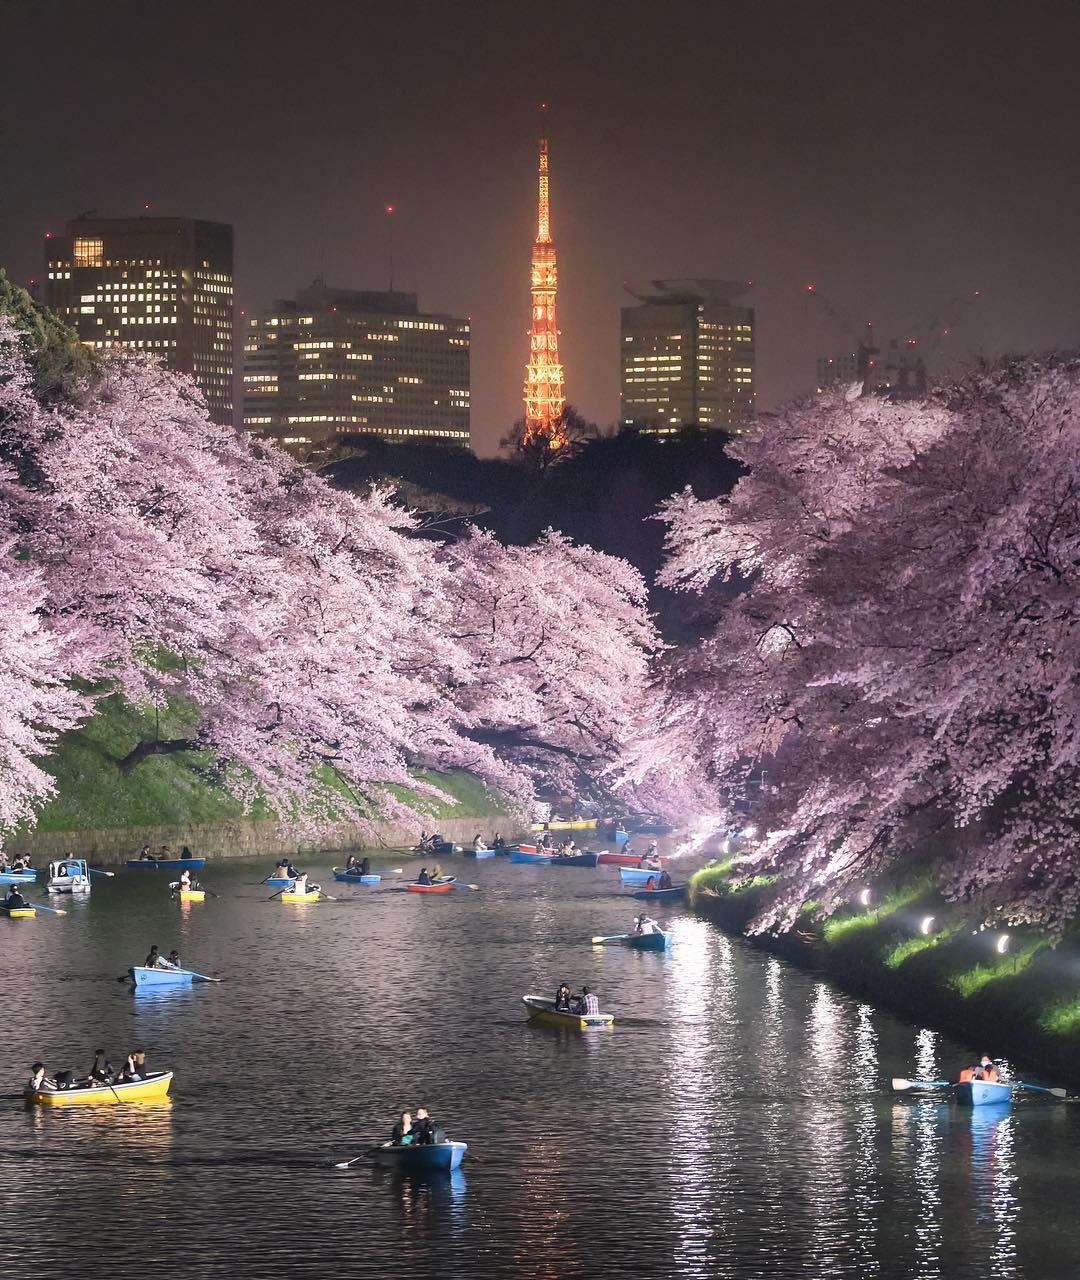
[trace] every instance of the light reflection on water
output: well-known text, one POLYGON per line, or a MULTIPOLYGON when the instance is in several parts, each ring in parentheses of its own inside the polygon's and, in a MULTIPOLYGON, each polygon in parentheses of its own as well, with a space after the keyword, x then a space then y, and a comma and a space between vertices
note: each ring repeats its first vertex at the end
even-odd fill
POLYGON ((624 932, 638 909, 610 872, 512 866, 496 860, 453 867, 483 889, 427 899, 394 887, 331 889, 341 901, 295 907, 267 901, 266 867, 214 866, 203 877, 222 898, 180 906, 160 883, 131 872, 99 886, 64 919, 2 932, 11 987, 0 1046, 0 1221, 23 1223, 17 1275, 49 1280, 80 1266, 116 1279, 224 1275, 239 1279, 319 1276, 555 1278, 673 1276, 695 1279, 1055 1280, 1080 1274, 1080 1225, 1062 1211, 1080 1193, 1080 1113, 1033 1096, 1014 1109, 962 1111, 943 1099, 891 1095, 889 1077, 945 1078, 980 1050, 890 1017, 677 909, 658 910, 677 936, 670 956, 589 946, 592 934, 624 932), (164 1105, 63 1111, 26 1108, 17 1094, 32 1058, 85 1068, 98 1043, 117 1061, 136 1043, 178 1074, 174 1094, 164 1105), (342 1172, 331 1165, 385 1136, 397 1109, 424 1103, 471 1149, 455 1176, 412 1180, 366 1162, 342 1172), (593 986, 618 1020, 610 1031, 581 1034, 527 1023, 519 999, 528 990, 552 991, 560 981, 593 986), (154 943, 227 982, 133 994, 115 978, 154 943))

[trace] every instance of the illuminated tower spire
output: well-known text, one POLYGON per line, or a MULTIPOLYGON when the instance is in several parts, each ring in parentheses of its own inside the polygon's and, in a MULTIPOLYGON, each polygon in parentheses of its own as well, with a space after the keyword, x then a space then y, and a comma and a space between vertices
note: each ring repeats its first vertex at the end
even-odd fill
POLYGON ((531 304, 530 351, 524 388, 525 410, 524 444, 543 439, 552 449, 565 444, 561 414, 564 407, 563 370, 559 360, 556 312, 557 274, 556 251, 551 239, 549 199, 548 144, 545 128, 539 142, 537 235, 533 247, 531 267, 531 304))

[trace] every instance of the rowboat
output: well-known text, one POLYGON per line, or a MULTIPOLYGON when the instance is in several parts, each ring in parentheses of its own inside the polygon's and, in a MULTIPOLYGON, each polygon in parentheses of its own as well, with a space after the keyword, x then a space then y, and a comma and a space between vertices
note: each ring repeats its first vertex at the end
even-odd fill
MULTIPOLYGON (((632 868, 639 868, 641 854, 612 853, 605 851, 598 854, 598 864, 603 865, 632 868)), ((662 863, 666 860, 662 858, 658 860, 662 863)))
POLYGON ((37 875, 37 871, 32 869, 27 869, 24 871, 6 871, 0 872, 0 885, 5 885, 27 883, 33 883, 37 875))
POLYGON ((598 826, 598 818, 590 819, 553 819, 546 822, 535 822, 531 824, 531 830, 536 831, 577 830, 592 829, 598 826))
POLYGON ((139 868, 174 871, 202 869, 205 865, 205 858, 189 857, 191 858, 165 859, 148 859, 142 858, 128 859, 126 865, 128 869, 139 868))
POLYGON ((286 887, 294 883, 293 877, 272 877, 267 879, 263 882, 268 886, 275 887, 286 887))
POLYGON ((413 847, 412 852, 419 855, 426 855, 447 856, 462 852, 462 846, 453 842, 444 840, 439 840, 433 843, 420 844, 413 847))
POLYGON ((85 1104, 145 1101, 164 1098, 168 1093, 173 1077, 173 1071, 149 1072, 143 1079, 125 1083, 55 1090, 24 1090, 24 1097, 27 1103, 51 1106, 67 1106, 85 1104))
POLYGON ((645 884, 649 879, 658 880, 660 873, 660 868, 633 868, 626 866, 619 866, 620 878, 623 883, 638 884, 645 884))
POLYGON ((635 899, 642 900, 675 902, 685 900, 689 886, 684 884, 664 889, 641 889, 634 892, 631 896, 635 899))
POLYGON ((373 1148, 370 1154, 378 1161, 391 1164, 404 1173, 411 1174, 441 1172, 451 1172, 459 1167, 467 1147, 467 1143, 446 1141, 441 1143, 380 1147, 373 1148))
POLYGON ((429 884, 422 884, 415 882, 409 882, 406 886, 407 891, 425 893, 445 892, 451 890, 454 886, 456 876, 442 879, 435 883, 429 884))
POLYGON ((194 975, 191 971, 177 968, 149 968, 142 966, 136 966, 128 969, 136 989, 141 989, 149 987, 158 987, 191 985, 194 975))
POLYGON ((958 1104, 971 1106, 992 1105, 1009 1105, 1012 1100, 1012 1086, 1006 1083, 978 1080, 958 1083, 953 1086, 955 1099, 958 1104))
POLYGON ((204 889, 196 887, 185 888, 180 886, 179 882, 170 882, 170 888, 179 897, 180 901, 186 901, 193 902, 204 901, 206 893, 204 889))
POLYGON ((0 912, 10 918, 15 919, 35 918, 37 913, 33 906, 13 907, 8 907, 0 904, 0 912))
POLYGON ((86 861, 81 859, 63 859, 50 863, 47 888, 49 892, 60 893, 88 893, 92 890, 86 861))
POLYGON ((614 1022, 614 1016, 610 1014, 581 1014, 554 1010, 555 998, 532 995, 522 997, 529 1019, 547 1024, 582 1030, 594 1027, 611 1026, 614 1022))
POLYGON ((571 855, 556 855, 552 861, 552 866, 568 867, 593 868, 598 865, 599 854, 592 852, 587 852, 571 855))
POLYGON ((497 852, 495 849, 466 849, 463 856, 481 859, 486 859, 495 857, 497 852))
POLYGON ((356 884, 376 884, 381 882, 381 875, 372 873, 364 874, 334 871, 335 880, 340 882, 356 884))
POLYGON ((673 934, 664 932, 655 932, 651 933, 628 935, 624 944, 633 949, 644 951, 664 951, 669 948, 673 940, 673 934))
POLYGON ((281 901, 291 903, 315 902, 320 899, 321 887, 316 885, 308 887, 306 892, 300 893, 287 889, 279 895, 281 901))
POLYGON ((509 859, 511 863, 551 863, 556 856, 552 853, 541 853, 534 849, 522 848, 510 848, 509 853, 509 859))

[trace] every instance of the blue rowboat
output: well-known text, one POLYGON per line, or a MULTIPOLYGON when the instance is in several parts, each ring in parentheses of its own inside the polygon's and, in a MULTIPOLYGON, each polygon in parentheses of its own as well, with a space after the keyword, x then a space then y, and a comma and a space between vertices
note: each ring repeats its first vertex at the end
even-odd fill
POLYGON ((140 868, 173 871, 202 869, 205 865, 205 858, 186 858, 161 860, 155 859, 129 859, 126 864, 128 868, 140 868))
POLYGON ((274 887, 287 887, 295 883, 292 877, 271 877, 264 881, 266 885, 274 887))
POLYGON ((673 940, 673 934, 662 932, 628 935, 625 941, 625 945, 631 948, 643 951, 664 951, 669 948, 673 940))
POLYGON ((557 854, 552 861, 552 866, 587 868, 595 868, 598 864, 599 854, 595 852, 586 852, 567 856, 557 854))
POLYGON ((641 889, 633 892, 631 896, 636 900, 665 901, 672 902, 685 900, 687 895, 688 887, 686 884, 664 889, 641 889))
POLYGON ((164 969, 160 968, 132 967, 129 971, 136 989, 186 985, 191 985, 194 976, 192 972, 181 969, 164 969))
POLYGON ((38 871, 31 869, 20 872, 8 871, 0 872, 0 885, 11 884, 31 883, 35 881, 38 871))
POLYGON ((346 872, 335 872, 335 880, 340 882, 356 884, 375 884, 381 882, 381 875, 377 874, 362 874, 346 872))
POLYGON ((509 851, 509 859, 511 863, 550 863, 554 860, 555 854, 540 853, 534 850, 529 851, 512 847, 509 851))
POLYGON ((628 841, 629 837, 629 833, 625 831, 616 831, 613 833, 615 846, 625 845, 628 841))
POLYGON ((458 1168, 468 1145, 464 1142, 448 1141, 443 1143, 381 1147, 372 1148, 371 1155, 378 1161, 394 1165, 402 1173, 411 1174, 434 1173, 449 1173, 458 1168))
POLYGON ((620 878, 623 883, 640 884, 646 884, 649 879, 658 880, 661 873, 660 869, 635 868, 619 867, 620 878))
POLYGON ((497 851, 493 849, 482 849, 478 850, 472 849, 466 849, 463 856, 481 859, 486 859, 495 857, 497 851))
POLYGON ((983 1081, 972 1081, 954 1084, 954 1096, 958 1104, 971 1106, 994 1105, 1009 1105, 1012 1100, 1012 1086, 1006 1083, 983 1081))

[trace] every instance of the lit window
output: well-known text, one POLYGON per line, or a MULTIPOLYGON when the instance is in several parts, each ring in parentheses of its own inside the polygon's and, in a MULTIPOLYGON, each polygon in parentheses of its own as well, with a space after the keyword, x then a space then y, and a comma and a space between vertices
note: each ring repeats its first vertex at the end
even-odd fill
POLYGON ((103 239, 95 237, 77 237, 74 240, 73 250, 74 254, 74 266, 79 267, 103 267, 103 239))

